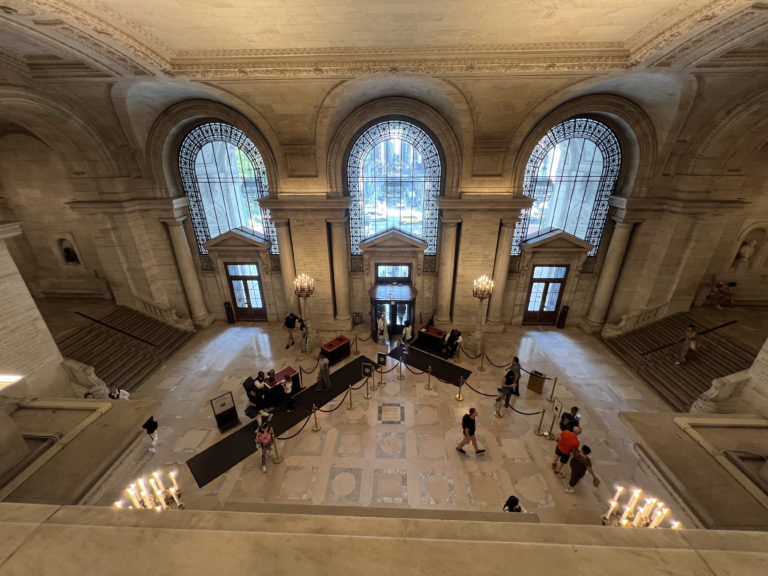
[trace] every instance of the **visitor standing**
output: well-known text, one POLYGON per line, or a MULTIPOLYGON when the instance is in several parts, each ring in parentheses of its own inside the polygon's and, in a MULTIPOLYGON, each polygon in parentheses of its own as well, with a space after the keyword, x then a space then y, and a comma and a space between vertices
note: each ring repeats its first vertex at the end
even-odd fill
POLYGON ((693 324, 689 324, 685 331, 678 359, 675 363, 678 365, 686 362, 688 353, 691 350, 696 350, 698 346, 697 338, 698 334, 693 324))
POLYGON ((301 353, 307 353, 308 340, 309 336, 309 329, 305 322, 300 316, 298 320, 299 324, 299 328, 301 335, 301 353))
POLYGON ((388 322, 386 318, 386 315, 382 313, 378 321, 377 325, 377 329, 378 343, 382 344, 386 344, 389 340, 389 331, 388 322))
POLYGON ((501 386, 498 390, 499 392, 504 394, 504 407, 509 408, 510 399, 513 394, 519 396, 519 381, 521 375, 519 361, 518 357, 514 357, 513 362, 508 369, 503 378, 501 386))
POLYGON ((572 432, 576 426, 580 427, 580 420, 579 407, 573 406, 570 410, 570 412, 564 412, 561 417, 560 423, 560 427, 561 431, 567 430, 572 432))
POLYGON ((328 358, 324 356, 320 356, 318 363, 318 380, 317 380, 320 390, 332 390, 332 385, 330 377, 330 366, 328 358))
POLYGON ((462 421, 462 427, 463 439, 456 448, 457 451, 462 454, 467 454, 463 448, 463 447, 471 442, 475 449, 475 454, 480 455, 486 452, 484 449, 479 449, 475 435, 477 411, 475 408, 470 408, 468 413, 463 416, 462 421))
POLYGON ((257 449, 261 446, 262 454, 262 471, 267 472, 266 464, 267 456, 275 441, 275 436, 273 428, 267 423, 263 423, 256 432, 256 439, 257 449))
POLYGON ((295 329, 298 318, 292 311, 286 317, 284 321, 284 327, 288 334, 287 342, 285 348, 286 350, 295 343, 293 337, 294 329, 295 329))
POLYGON ((578 448, 580 443, 577 436, 581 433, 580 427, 574 427, 574 431, 565 430, 558 436, 556 446, 555 457, 552 463, 552 467, 555 475, 560 475, 563 465, 568 463, 572 453, 578 448))

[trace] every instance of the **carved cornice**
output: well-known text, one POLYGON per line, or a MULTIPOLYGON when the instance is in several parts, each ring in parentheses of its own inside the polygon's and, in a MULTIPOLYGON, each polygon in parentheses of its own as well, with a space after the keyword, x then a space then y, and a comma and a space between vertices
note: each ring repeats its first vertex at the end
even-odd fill
POLYGON ((186 217, 189 197, 177 197, 175 198, 142 198, 123 201, 72 201, 66 203, 74 212, 94 214, 120 214, 141 211, 154 212, 156 217, 160 219, 176 220, 186 217))
POLYGON ((613 207, 615 212, 612 216, 617 222, 629 223, 643 220, 652 213, 662 212, 693 216, 703 214, 710 214, 721 213, 726 211, 741 210, 750 203, 738 200, 711 200, 695 199, 689 200, 674 198, 642 198, 611 196, 608 203, 613 207))
POLYGON ((750 4, 741 0, 714 0, 704 5, 692 10, 689 1, 679 0, 659 18, 641 29, 627 40, 626 45, 631 54, 630 61, 634 64, 638 63, 663 49, 695 27, 720 15, 736 6, 750 4))
MULTIPOLYGON (((491 211, 499 213, 502 219, 517 219, 521 210, 532 207, 533 199, 525 196, 514 196, 510 194, 493 194, 465 193, 459 198, 448 198, 442 197, 438 199, 439 209, 449 211, 453 214, 469 211, 491 211)), ((449 215, 448 220, 452 219, 449 215)))

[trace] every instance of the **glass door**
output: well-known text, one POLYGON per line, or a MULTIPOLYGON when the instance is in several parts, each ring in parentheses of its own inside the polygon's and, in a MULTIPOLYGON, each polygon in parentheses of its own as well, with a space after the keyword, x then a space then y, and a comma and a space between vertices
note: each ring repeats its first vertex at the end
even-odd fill
POLYGON ((227 277, 235 313, 238 320, 265 320, 267 315, 263 299, 263 291, 257 263, 247 263, 245 264, 225 264, 227 272, 227 277))
POLYGON ((567 274, 567 266, 535 266, 530 286, 528 299, 522 323, 531 324, 555 324, 561 300, 567 274))

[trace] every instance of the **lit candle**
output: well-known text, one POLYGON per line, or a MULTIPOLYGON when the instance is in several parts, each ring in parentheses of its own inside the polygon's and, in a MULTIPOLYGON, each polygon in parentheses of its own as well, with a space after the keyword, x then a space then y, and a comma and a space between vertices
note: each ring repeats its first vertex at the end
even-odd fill
POLYGON ((617 506, 617 501, 613 500, 615 501, 610 502, 610 506, 608 512, 606 513, 606 517, 610 518, 611 515, 617 506))
POLYGON ((121 509, 123 508, 122 501, 115 501, 114 504, 115 508, 121 509))
POLYGON ((675 521, 671 523, 671 528, 674 530, 678 530, 682 527, 681 526, 680 522, 676 521, 675 521))
POLYGON ((628 517, 629 516, 631 515, 642 492, 640 489, 635 489, 633 492, 632 498, 630 500, 628 505, 629 509, 628 517))
POLYGON ((145 491, 142 491, 140 494, 141 497, 145 507, 148 509, 150 509, 153 507, 150 495, 145 491))
POLYGON ((628 520, 624 519, 622 519, 621 522, 621 527, 625 528, 628 526, 629 522, 628 520))
POLYGON ((176 491, 173 487, 172 489, 171 487, 170 492, 177 506, 177 508, 180 504, 179 500, 176 494, 176 491))
POLYGON ((154 477, 149 481, 157 500, 163 508, 167 508, 167 505, 164 500, 156 483, 154 477))
POLYGON ((622 486, 618 486, 616 492, 615 497, 614 495, 613 501, 614 501, 618 502, 619 498, 623 492, 624 491, 624 487, 622 486))
POLYGON ((650 528, 655 528, 659 526, 659 525, 667 515, 669 513, 669 509, 665 508, 662 510, 657 512, 653 520, 650 525, 650 528))
POLYGON ((126 491, 132 503, 135 508, 140 508, 141 506, 137 498, 133 489, 134 488, 127 488, 126 491))
POLYGON ((165 492, 165 488, 158 472, 154 472, 153 475, 156 481, 161 492, 165 492))
POLYGON ((169 475, 173 484, 174 489, 177 491, 179 491, 179 487, 175 479, 176 473, 177 472, 170 472, 169 475))
POLYGON ((628 522, 627 517, 629 516, 630 510, 629 506, 624 506, 624 511, 620 519, 620 521, 623 526, 624 522, 628 522))
POLYGON ((633 522, 633 526, 639 526, 644 522, 646 517, 649 513, 656 501, 656 499, 646 499, 646 502, 642 509, 638 511, 633 522))

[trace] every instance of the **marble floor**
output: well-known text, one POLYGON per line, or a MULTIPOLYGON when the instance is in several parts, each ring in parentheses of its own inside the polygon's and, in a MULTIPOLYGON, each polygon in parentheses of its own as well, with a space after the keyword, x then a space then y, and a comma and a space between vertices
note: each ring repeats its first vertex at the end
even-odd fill
MULTIPOLYGON (((383 376, 385 384, 366 401, 361 390, 353 393, 351 411, 347 402, 330 413, 318 413, 319 431, 298 425, 277 442, 282 463, 269 462, 266 474, 261 471, 261 454, 254 454, 203 488, 198 488, 184 462, 222 438, 208 400, 231 390, 243 423, 247 422, 242 379, 261 370, 291 366, 310 370, 315 365, 316 345, 311 355, 300 354, 298 344, 285 351, 284 333, 278 324, 214 324, 202 330, 131 395, 135 399, 154 399, 162 404, 156 415, 160 425, 157 453, 137 449, 100 490, 94 503, 111 505, 129 481, 157 470, 177 469, 187 508, 206 510, 247 510, 257 504, 300 504, 446 510, 499 511, 509 494, 518 495, 524 508, 546 523, 597 524, 617 484, 640 487, 665 499, 664 490, 640 469, 634 446, 636 439, 619 417, 619 411, 668 412, 667 406, 596 338, 575 327, 513 327, 505 333, 488 338, 487 353, 493 364, 501 365, 519 355, 523 368, 558 378, 555 395, 566 409, 579 405, 583 426, 582 443, 591 446, 593 466, 603 483, 596 489, 586 478, 571 495, 563 492, 566 482, 551 472, 555 443, 536 433, 540 416, 520 414, 546 410, 542 428, 550 427, 553 404, 545 400, 553 382, 547 381, 542 394, 527 390, 525 374, 521 395, 500 419, 494 416, 493 399, 483 394, 494 394, 504 371, 486 362, 484 372, 479 372, 479 362, 464 357, 462 365, 473 371, 460 403, 455 398, 457 389, 431 379, 432 390, 427 389, 427 375, 404 370, 400 381, 397 368, 383 376), (459 455, 454 449, 461 436, 460 418, 472 407, 478 408, 477 437, 485 455, 459 455)), ((359 342, 359 352, 373 358, 387 347, 370 342, 359 342)), ((347 336, 367 337, 365 326, 359 326, 347 336)), ((331 339, 335 334, 318 334, 317 343, 331 339)), ((306 386, 315 381, 312 375, 304 377, 306 386)), ((324 409, 336 408, 338 402, 330 402, 324 409)), ((397 365, 390 357, 388 368, 397 365)))

